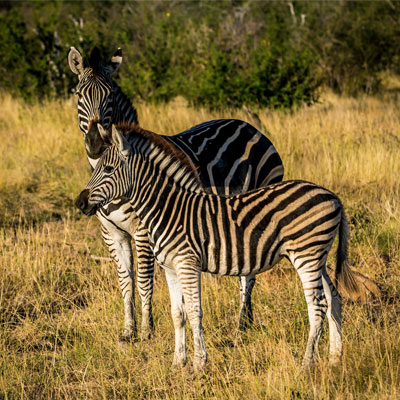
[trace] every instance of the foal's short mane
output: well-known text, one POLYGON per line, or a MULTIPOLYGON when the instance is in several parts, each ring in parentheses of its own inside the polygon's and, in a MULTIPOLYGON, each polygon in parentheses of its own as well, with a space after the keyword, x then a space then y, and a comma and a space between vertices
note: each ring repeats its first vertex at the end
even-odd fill
POLYGON ((184 166, 184 168, 190 172, 195 176, 199 183, 201 183, 200 177, 198 171, 198 169, 187 156, 187 155, 178 148, 171 143, 165 136, 157 134, 151 131, 146 130, 140 127, 137 123, 133 123, 123 122, 124 123, 117 124, 116 127, 118 131, 122 132, 129 138, 130 135, 137 135, 144 138, 152 143, 174 159, 184 166))

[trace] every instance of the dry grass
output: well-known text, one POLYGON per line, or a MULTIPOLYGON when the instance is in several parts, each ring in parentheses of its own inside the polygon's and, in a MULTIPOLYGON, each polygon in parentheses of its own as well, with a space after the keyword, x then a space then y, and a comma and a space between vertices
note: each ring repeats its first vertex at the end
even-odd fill
MULTIPOLYGON (((345 204, 351 225, 351 256, 354 268, 376 280, 386 295, 380 300, 367 306, 346 303, 344 310, 344 353, 342 365, 332 370, 327 363, 327 325, 320 346, 321 359, 313 373, 307 375, 300 366, 308 332, 307 313, 300 282, 293 271, 278 268, 273 272, 259 277, 254 292, 256 327, 237 339, 234 335, 238 310, 237 279, 219 278, 206 279, 203 285, 204 326, 210 362, 201 377, 193 376, 190 366, 177 372, 170 368, 174 342, 167 287, 162 272, 157 269, 154 302, 156 334, 152 340, 133 344, 126 349, 117 347, 117 339, 122 327, 122 305, 115 268, 106 262, 95 263, 88 254, 108 255, 100 239, 98 221, 78 215, 73 206, 73 200, 86 182, 89 172, 81 136, 76 124, 76 109, 73 101, 27 105, 3 93, 0 100, 0 149, 2 169, 0 175, 0 399, 73 398, 112 398, 197 399, 201 398, 336 399, 398 399, 400 395, 400 209, 399 201, 400 143, 400 112, 395 101, 371 99, 353 100, 326 95, 321 104, 291 113, 264 111, 258 115, 286 165, 286 178, 299 178, 314 181, 338 193, 345 204)), ((243 112, 219 114, 190 109, 178 101, 168 106, 139 105, 138 110, 142 126, 159 133, 173 134, 209 118, 236 117, 258 124, 243 112)), ((189 333, 189 357, 192 357, 192 341, 189 333)))

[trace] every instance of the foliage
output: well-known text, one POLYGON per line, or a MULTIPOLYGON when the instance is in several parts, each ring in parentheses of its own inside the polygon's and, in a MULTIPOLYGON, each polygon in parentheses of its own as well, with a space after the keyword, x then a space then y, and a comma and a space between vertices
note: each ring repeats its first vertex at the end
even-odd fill
POLYGON ((380 81, 379 73, 387 69, 399 72, 400 32, 400 4, 389 2, 356 2, 344 1, 339 3, 333 2, 324 2, 323 6, 318 2, 309 3, 304 11, 310 16, 309 22, 304 28, 304 43, 312 48, 315 54, 318 54, 320 68, 326 82, 331 88, 340 93, 355 94, 360 91, 371 93, 375 92, 379 89, 380 81))
POLYGON ((379 89, 379 72, 389 69, 398 71, 398 56, 400 48, 400 4, 388 2, 296 2, 273 1, 257 2, 245 0, 213 2, 163 2, 46 2, 3 2, 0 9, 0 87, 13 91, 28 99, 68 95, 76 84, 76 76, 69 70, 66 60, 70 46, 74 46, 86 56, 93 45, 99 46, 108 58, 119 47, 123 48, 124 62, 117 80, 130 98, 166 103, 180 94, 192 104, 216 108, 249 106, 254 107, 292 107, 303 103, 310 104, 318 98, 320 85, 324 83, 338 92, 355 94, 361 91, 372 92, 379 89))

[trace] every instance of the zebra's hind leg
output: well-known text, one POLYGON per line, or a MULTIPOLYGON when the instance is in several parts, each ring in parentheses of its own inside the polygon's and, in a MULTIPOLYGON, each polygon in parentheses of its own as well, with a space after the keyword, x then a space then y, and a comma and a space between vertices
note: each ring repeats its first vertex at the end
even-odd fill
POLYGON ((152 310, 153 281, 154 273, 154 256, 151 247, 149 243, 147 230, 140 225, 133 236, 135 242, 137 257, 137 285, 142 305, 142 312, 141 335, 142 340, 149 339, 153 333, 154 329, 152 310))
POLYGON ((175 271, 170 269, 165 269, 165 272, 169 290, 171 302, 171 311, 175 332, 175 350, 173 364, 174 367, 181 367, 185 365, 187 361, 186 354, 186 343, 185 332, 186 314, 184 305, 182 289, 175 271))
POLYGON ((113 259, 117 265, 119 281, 122 293, 124 305, 124 328, 122 336, 120 338, 120 343, 123 344, 137 338, 136 312, 134 298, 134 283, 133 260, 131 237, 127 232, 118 229, 108 229, 102 222, 102 233, 103 239, 107 246, 113 259))
POLYGON ((342 345, 341 322, 341 299, 339 294, 330 279, 325 265, 322 271, 322 281, 328 306, 327 313, 329 328, 330 347, 329 356, 329 362, 334 365, 340 362, 342 351, 342 345))
POLYGON ((253 313, 252 308, 251 295, 253 288, 255 284, 255 276, 239 276, 240 288, 240 312, 238 326, 238 331, 243 331, 253 324, 253 313))
POLYGON ((310 327, 308 340, 305 354, 303 360, 303 366, 307 368, 311 368, 315 362, 318 352, 318 343, 321 335, 324 318, 328 307, 327 300, 325 296, 324 288, 322 278, 322 269, 325 264, 325 255, 322 260, 309 261, 297 262, 294 265, 298 273, 302 283, 308 310, 309 321, 310 327))

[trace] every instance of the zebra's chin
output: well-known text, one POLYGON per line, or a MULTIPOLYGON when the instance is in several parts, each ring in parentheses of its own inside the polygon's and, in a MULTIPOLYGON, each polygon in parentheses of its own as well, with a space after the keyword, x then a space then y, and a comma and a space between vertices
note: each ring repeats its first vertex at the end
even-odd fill
POLYGON ((95 215, 99 208, 100 208, 99 206, 95 204, 96 205, 88 205, 85 207, 78 207, 86 216, 90 216, 95 215))
POLYGON ((85 215, 87 216, 91 216, 95 214, 96 214, 96 213, 100 207, 98 205, 94 205, 92 206, 88 206, 90 207, 85 210, 82 210, 85 215))

